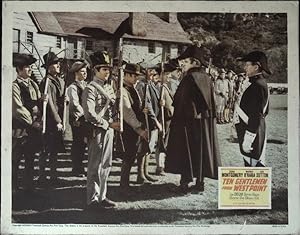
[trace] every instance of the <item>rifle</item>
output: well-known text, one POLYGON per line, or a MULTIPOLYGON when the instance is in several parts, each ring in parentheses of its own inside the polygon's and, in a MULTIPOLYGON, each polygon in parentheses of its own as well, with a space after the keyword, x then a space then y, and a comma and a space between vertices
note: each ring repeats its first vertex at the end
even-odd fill
POLYGON ((163 47, 162 53, 161 70, 161 75, 160 73, 161 79, 161 83, 160 99, 161 111, 161 115, 162 131, 162 136, 164 139, 165 133, 165 121, 164 110, 164 106, 162 104, 164 97, 164 69, 164 65, 166 58, 165 47, 163 47))
MULTIPOLYGON (((44 100, 43 103, 43 112, 42 117, 43 125, 42 134, 45 134, 46 130, 46 119, 47 105, 47 101, 44 100)), ((49 79, 47 75, 48 75, 48 69, 46 69, 45 84, 44 91, 44 95, 46 96, 48 92, 49 79)), ((51 48, 50 46, 49 51, 47 57, 47 61, 44 61, 44 64, 48 63, 49 55, 50 51, 51 53, 51 48)))
POLYGON ((123 83, 124 79, 123 62, 123 40, 124 39, 120 38, 119 43, 119 96, 120 94, 119 101, 119 113, 120 129, 121 134, 123 131, 123 83))

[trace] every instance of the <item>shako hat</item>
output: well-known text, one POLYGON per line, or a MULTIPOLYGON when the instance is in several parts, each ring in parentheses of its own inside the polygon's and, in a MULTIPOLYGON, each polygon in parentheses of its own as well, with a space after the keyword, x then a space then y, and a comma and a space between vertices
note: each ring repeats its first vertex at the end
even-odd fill
POLYGON ((44 64, 41 66, 44 68, 48 68, 50 65, 55 64, 58 62, 62 61, 64 59, 57 57, 57 55, 55 53, 50 51, 51 52, 46 53, 43 57, 44 64))
POLYGON ((245 62, 249 61, 250 62, 257 63, 266 73, 271 74, 271 72, 268 67, 267 57, 264 52, 260 51, 253 51, 251 52, 245 56, 239 59, 241 61, 245 61, 245 62))
POLYGON ((13 53, 13 66, 16 67, 24 67, 22 66, 30 65, 36 62, 38 60, 31 55, 32 54, 18 53, 13 53))
POLYGON ((191 57, 197 59, 201 62, 202 65, 207 66, 208 66, 208 62, 204 59, 204 54, 205 54, 204 50, 196 45, 189 45, 184 52, 176 59, 181 60, 182 60, 186 58, 190 58, 191 57))
POLYGON ((97 51, 90 55, 90 60, 92 64, 93 67, 97 66, 100 67, 112 67, 111 59, 107 51, 97 51))

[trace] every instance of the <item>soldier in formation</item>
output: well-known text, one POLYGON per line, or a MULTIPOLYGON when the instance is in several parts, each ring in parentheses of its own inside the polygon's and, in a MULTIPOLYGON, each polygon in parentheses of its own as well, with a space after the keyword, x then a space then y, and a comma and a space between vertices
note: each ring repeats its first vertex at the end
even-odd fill
POLYGON ((34 166, 35 154, 41 152, 41 148, 42 144, 41 140, 42 128, 41 118, 42 112, 42 102, 47 99, 46 96, 42 96, 38 86, 31 78, 32 72, 31 65, 37 61, 32 55, 24 54, 13 54, 13 65, 16 69, 17 77, 13 82, 12 87, 12 174, 13 192, 18 189, 19 164, 22 156, 25 160, 25 170, 24 179, 22 183, 22 186, 25 191, 32 191, 34 188, 33 179, 34 181, 34 166))

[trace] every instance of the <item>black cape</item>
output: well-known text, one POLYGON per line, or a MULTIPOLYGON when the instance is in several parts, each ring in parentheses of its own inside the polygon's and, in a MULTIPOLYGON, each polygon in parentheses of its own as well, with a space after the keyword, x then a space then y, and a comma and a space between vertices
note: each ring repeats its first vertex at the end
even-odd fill
POLYGON ((181 174, 191 180, 195 177, 202 181, 205 176, 214 179, 218 179, 218 168, 221 164, 217 137, 215 103, 214 99, 212 81, 202 68, 194 68, 189 70, 181 82, 175 94, 173 103, 174 109, 174 114, 170 126, 170 133, 167 148, 167 155, 165 165, 165 171, 170 173, 181 174))

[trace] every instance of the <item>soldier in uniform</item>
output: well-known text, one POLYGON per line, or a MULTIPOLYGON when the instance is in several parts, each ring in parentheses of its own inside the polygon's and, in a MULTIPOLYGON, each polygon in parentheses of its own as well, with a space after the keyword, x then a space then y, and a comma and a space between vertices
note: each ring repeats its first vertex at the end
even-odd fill
POLYGON ((268 114, 269 98, 267 83, 263 75, 263 71, 270 75, 271 73, 268 67, 267 58, 264 52, 258 51, 251 52, 241 59, 245 64, 244 68, 247 76, 249 77, 250 86, 245 90, 241 98, 240 105, 235 107, 234 123, 236 127, 240 150, 243 156, 245 166, 257 167, 261 166, 265 166, 264 160, 265 156, 266 140, 266 129, 265 118, 268 114))
POLYGON ((203 57, 203 51, 198 47, 194 45, 187 48, 179 58, 182 63, 182 68, 185 74, 176 92, 173 103, 174 109, 174 114, 171 121, 169 139, 167 149, 167 153, 165 165, 165 171, 170 173, 181 174, 180 191, 186 194, 189 190, 189 184, 196 177, 196 184, 193 188, 196 192, 200 192, 204 191, 204 178, 207 177, 214 179, 218 179, 218 168, 221 164, 217 135, 215 115, 215 105, 212 82, 204 67, 207 63, 203 57))
POLYGON ((85 80, 86 80, 87 76, 87 65, 85 62, 77 61, 72 66, 70 70, 71 73, 75 73, 75 81, 68 87, 67 91, 70 103, 69 104, 69 122, 71 126, 73 139, 71 153, 73 166, 72 171, 73 175, 78 176, 84 176, 85 174, 83 164, 85 149, 86 145, 84 139, 85 137, 83 128, 85 123, 84 114, 82 106, 82 93, 87 84, 85 80))
POLYGON ((45 183, 47 179, 47 175, 45 170, 47 158, 49 158, 50 178, 50 183, 53 184, 59 183, 57 176, 57 154, 64 151, 63 134, 63 117, 65 97, 65 82, 60 76, 60 63, 63 59, 58 58, 55 53, 49 52, 43 56, 43 58, 45 63, 41 66, 46 69, 46 76, 42 81, 40 85, 40 90, 44 93, 46 88, 49 99, 46 111, 46 122, 45 145, 45 150, 44 154, 40 159, 40 176, 39 181, 41 184, 45 183), (48 79, 48 88, 45 87, 47 83, 48 79))
POLYGON ((41 121, 41 110, 42 100, 38 85, 31 79, 32 71, 30 65, 34 63, 36 60, 32 55, 24 54, 13 54, 13 66, 16 67, 17 77, 13 82, 12 89, 12 116, 13 124, 12 122, 13 134, 12 145, 13 189, 17 189, 18 173, 18 166, 21 156, 24 156, 25 160, 25 165, 24 190, 33 191, 34 163, 34 154, 41 151, 41 130, 42 126, 41 121))
POLYGON ((111 64, 109 56, 105 53, 98 51, 90 56, 94 72, 93 80, 87 85, 82 94, 82 105, 86 121, 90 124, 91 130, 90 136, 88 136, 88 157, 87 180, 87 201, 88 209, 97 209, 105 207, 115 207, 118 205, 106 197, 107 187, 107 182, 112 164, 113 140, 114 134, 114 130, 119 130, 120 126, 120 122, 114 122, 112 118, 113 114, 113 106, 116 100, 116 96, 112 87, 108 82, 108 79, 110 74, 111 64))
POLYGON ((225 119, 224 114, 225 106, 227 102, 228 98, 228 83, 225 78, 226 77, 226 73, 225 69, 221 69, 219 72, 219 76, 217 80, 215 82, 214 89, 215 93, 217 117, 217 123, 220 124, 225 123, 225 119))
MULTIPOLYGON (((124 125, 124 129, 122 134, 124 145, 125 150, 121 170, 121 178, 120 183, 121 189, 125 192, 127 192, 129 188, 129 180, 130 170, 137 156, 137 153, 140 147, 141 149, 138 157, 141 158, 146 157, 144 156, 148 151, 147 145, 148 139, 148 132, 145 128, 145 113, 144 115, 141 99, 135 87, 138 77, 141 73, 139 65, 129 63, 125 65, 124 74, 123 101, 124 125)), ((145 178, 145 175, 140 175, 139 178, 145 178)), ((145 173, 140 170, 139 174, 145 173)))

